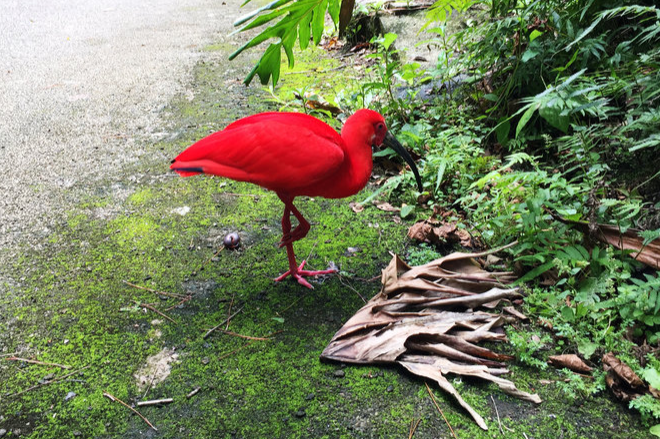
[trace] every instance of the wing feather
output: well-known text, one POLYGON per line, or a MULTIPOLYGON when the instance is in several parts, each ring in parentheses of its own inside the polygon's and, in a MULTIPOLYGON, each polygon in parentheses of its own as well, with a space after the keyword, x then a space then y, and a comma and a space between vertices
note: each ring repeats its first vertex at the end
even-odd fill
POLYGON ((192 175, 191 170, 201 169, 204 173, 222 176, 241 181, 247 181, 275 191, 295 192, 297 188, 305 187, 319 182, 331 176, 342 165, 344 158, 344 145, 340 135, 328 125, 312 117, 299 113, 263 113, 242 119, 231 124, 224 130, 213 134, 195 143, 179 155, 171 166, 173 170, 181 169, 181 175, 192 175))

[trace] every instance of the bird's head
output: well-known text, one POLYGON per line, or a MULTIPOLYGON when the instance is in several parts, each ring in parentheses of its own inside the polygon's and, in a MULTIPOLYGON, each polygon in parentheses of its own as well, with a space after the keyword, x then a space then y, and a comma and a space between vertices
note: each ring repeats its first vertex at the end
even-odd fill
POLYGON ((389 147, 402 157, 405 162, 409 165, 415 177, 419 192, 423 192, 422 181, 414 161, 408 152, 403 146, 388 130, 384 117, 380 114, 372 110, 362 109, 355 113, 353 117, 358 116, 370 132, 371 144, 374 146, 384 146, 389 147))

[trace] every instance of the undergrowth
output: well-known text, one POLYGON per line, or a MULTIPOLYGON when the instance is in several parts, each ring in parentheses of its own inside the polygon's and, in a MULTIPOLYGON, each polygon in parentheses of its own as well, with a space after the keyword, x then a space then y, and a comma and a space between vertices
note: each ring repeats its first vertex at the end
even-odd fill
MULTIPOLYGON (((639 239, 638 252, 660 236, 660 11, 652 2, 608 1, 567 2, 439 0, 429 9, 423 30, 440 55, 434 68, 423 70, 396 50, 396 34, 375 36, 367 79, 332 98, 345 111, 368 106, 390 115, 390 128, 420 159, 425 191, 414 209, 407 207, 406 214, 429 215, 462 222, 485 248, 516 242, 508 251, 510 265, 521 275, 519 282, 528 286, 524 309, 552 335, 533 336, 514 332, 509 336, 520 361, 543 369, 545 362, 536 356, 536 339, 560 344, 594 364, 610 350, 645 378, 660 373, 656 352, 660 334, 660 284, 656 267, 636 261, 635 253, 603 238, 606 227, 620 237, 627 232, 639 239), (448 20, 462 20, 462 30, 451 33, 448 20)), ((562 386, 577 398, 603 389, 602 378, 588 382, 572 375, 562 386)), ((649 424, 660 417, 660 404, 648 394, 631 402, 649 424)), ((411 176, 404 174, 391 178, 374 197, 410 187, 411 176)), ((412 262, 428 260, 436 250, 427 245, 411 251, 412 262)))

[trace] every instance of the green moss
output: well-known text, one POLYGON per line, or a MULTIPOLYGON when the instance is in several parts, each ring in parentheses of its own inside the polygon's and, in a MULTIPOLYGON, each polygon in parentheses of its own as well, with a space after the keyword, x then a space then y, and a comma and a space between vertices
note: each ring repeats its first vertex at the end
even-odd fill
MULTIPOLYGON (((389 261, 391 252, 407 254, 406 230, 410 223, 397 224, 392 214, 370 207, 356 214, 347 203, 365 198, 365 193, 346 200, 296 199, 296 205, 313 224, 308 237, 294 244, 298 256, 317 269, 334 260, 342 274, 317 281, 310 291, 289 280, 276 284, 271 280, 287 268, 286 252, 278 248, 282 204, 274 194, 251 185, 214 178, 163 178, 169 158, 197 139, 240 116, 263 109, 253 107, 264 94, 236 83, 245 94, 228 97, 222 63, 206 63, 196 68, 194 100, 182 95, 169 106, 171 137, 154 146, 154 155, 132 170, 150 183, 125 183, 131 195, 108 215, 96 215, 96 209, 109 207, 110 189, 100 188, 71 213, 40 249, 27 249, 18 258, 4 287, 8 294, 0 294, 0 344, 5 351, 72 367, 65 372, 50 366, 0 361, 0 427, 27 437, 51 438, 70 437, 76 430, 83 437, 144 437, 149 429, 141 419, 102 395, 106 391, 130 404, 140 399, 175 398, 171 405, 138 409, 158 428, 160 437, 177 438, 328 438, 407 437, 412 419, 422 419, 414 438, 451 437, 430 399, 423 382, 394 367, 344 365, 319 362, 319 355, 339 327, 379 290, 379 274, 389 261), (180 355, 167 380, 145 391, 138 388, 133 376, 149 356, 171 347, 180 355), (51 373, 60 376, 69 371, 79 371, 70 378, 17 395, 51 373), (222 237, 231 230, 241 235, 242 245, 237 251, 219 250, 222 237), (270 340, 250 340, 219 331, 204 339, 203 334, 239 310, 226 329, 236 334, 270 340), (131 286, 123 281, 170 294, 192 295, 189 302, 131 286), (135 302, 152 304, 177 322, 171 322, 135 302), (186 397, 197 386, 200 393, 186 397)), ((483 414, 492 430, 483 433, 456 403, 436 389, 436 399, 459 437, 484 438, 499 435, 492 394, 504 425, 529 437, 647 437, 639 419, 605 396, 591 397, 573 404, 552 384, 538 384, 547 375, 514 364, 511 378, 525 390, 538 391, 545 402, 539 406, 509 398, 490 385, 450 378, 467 401, 483 414)))

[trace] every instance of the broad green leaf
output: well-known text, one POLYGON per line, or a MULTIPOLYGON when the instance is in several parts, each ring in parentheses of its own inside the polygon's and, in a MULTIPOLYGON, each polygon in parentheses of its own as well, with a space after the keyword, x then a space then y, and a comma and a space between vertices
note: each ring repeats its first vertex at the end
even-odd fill
POLYGON ((495 129, 497 140, 501 145, 506 145, 509 140, 509 134, 511 126, 509 119, 508 118, 499 122, 495 129))
POLYGON ((435 189, 436 193, 438 191, 443 179, 447 164, 447 161, 443 159, 438 168, 438 171, 436 179, 436 185, 435 189))
POLYGON ((517 139, 519 135, 522 130, 529 121, 532 116, 534 113, 538 108, 540 104, 535 104, 537 105, 530 105, 528 109, 524 112, 518 123, 516 130, 516 137, 517 139))
POLYGON ((530 60, 537 56, 540 52, 536 50, 535 50, 531 47, 529 47, 523 54, 521 58, 521 62, 525 63, 530 60))
POLYGON ((315 9, 314 7, 312 22, 312 34, 313 40, 315 45, 318 45, 321 39, 323 33, 324 27, 325 13, 327 9, 328 0, 323 0, 315 9))
POLYGON ((656 389, 660 389, 660 374, 657 369, 653 368, 654 367, 650 367, 642 370, 642 376, 650 385, 656 389))
POLYGON ((312 14, 306 14, 301 20, 298 31, 299 33, 299 43, 301 50, 305 50, 309 45, 310 40, 311 36, 310 25, 312 17, 312 14))
POLYGON ((598 348, 600 344, 586 340, 584 341, 578 341, 578 350, 581 355, 588 359, 593 355, 598 348))
POLYGON ((531 43, 533 41, 537 38, 542 35, 543 35, 543 33, 536 29, 530 33, 529 39, 531 43))
POLYGON ((392 43, 396 40, 397 36, 396 34, 392 33, 387 33, 382 37, 383 38, 378 40, 379 43, 387 50, 388 50, 392 43))
POLYGON ((660 437, 660 424, 658 424, 653 426, 649 429, 649 431, 650 433, 657 437, 660 437))
POLYGON ((555 266, 553 260, 539 266, 528 272, 523 276, 516 281, 517 285, 531 280, 535 278, 549 270, 555 266))
POLYGON ((539 109, 539 115, 544 119, 551 125, 564 133, 568 133, 569 123, 569 117, 563 114, 560 108, 553 106, 541 106, 539 109))
POLYGON ((411 206, 406 204, 402 204, 400 212, 400 216, 401 218, 405 218, 409 216, 414 210, 414 206, 411 206))

